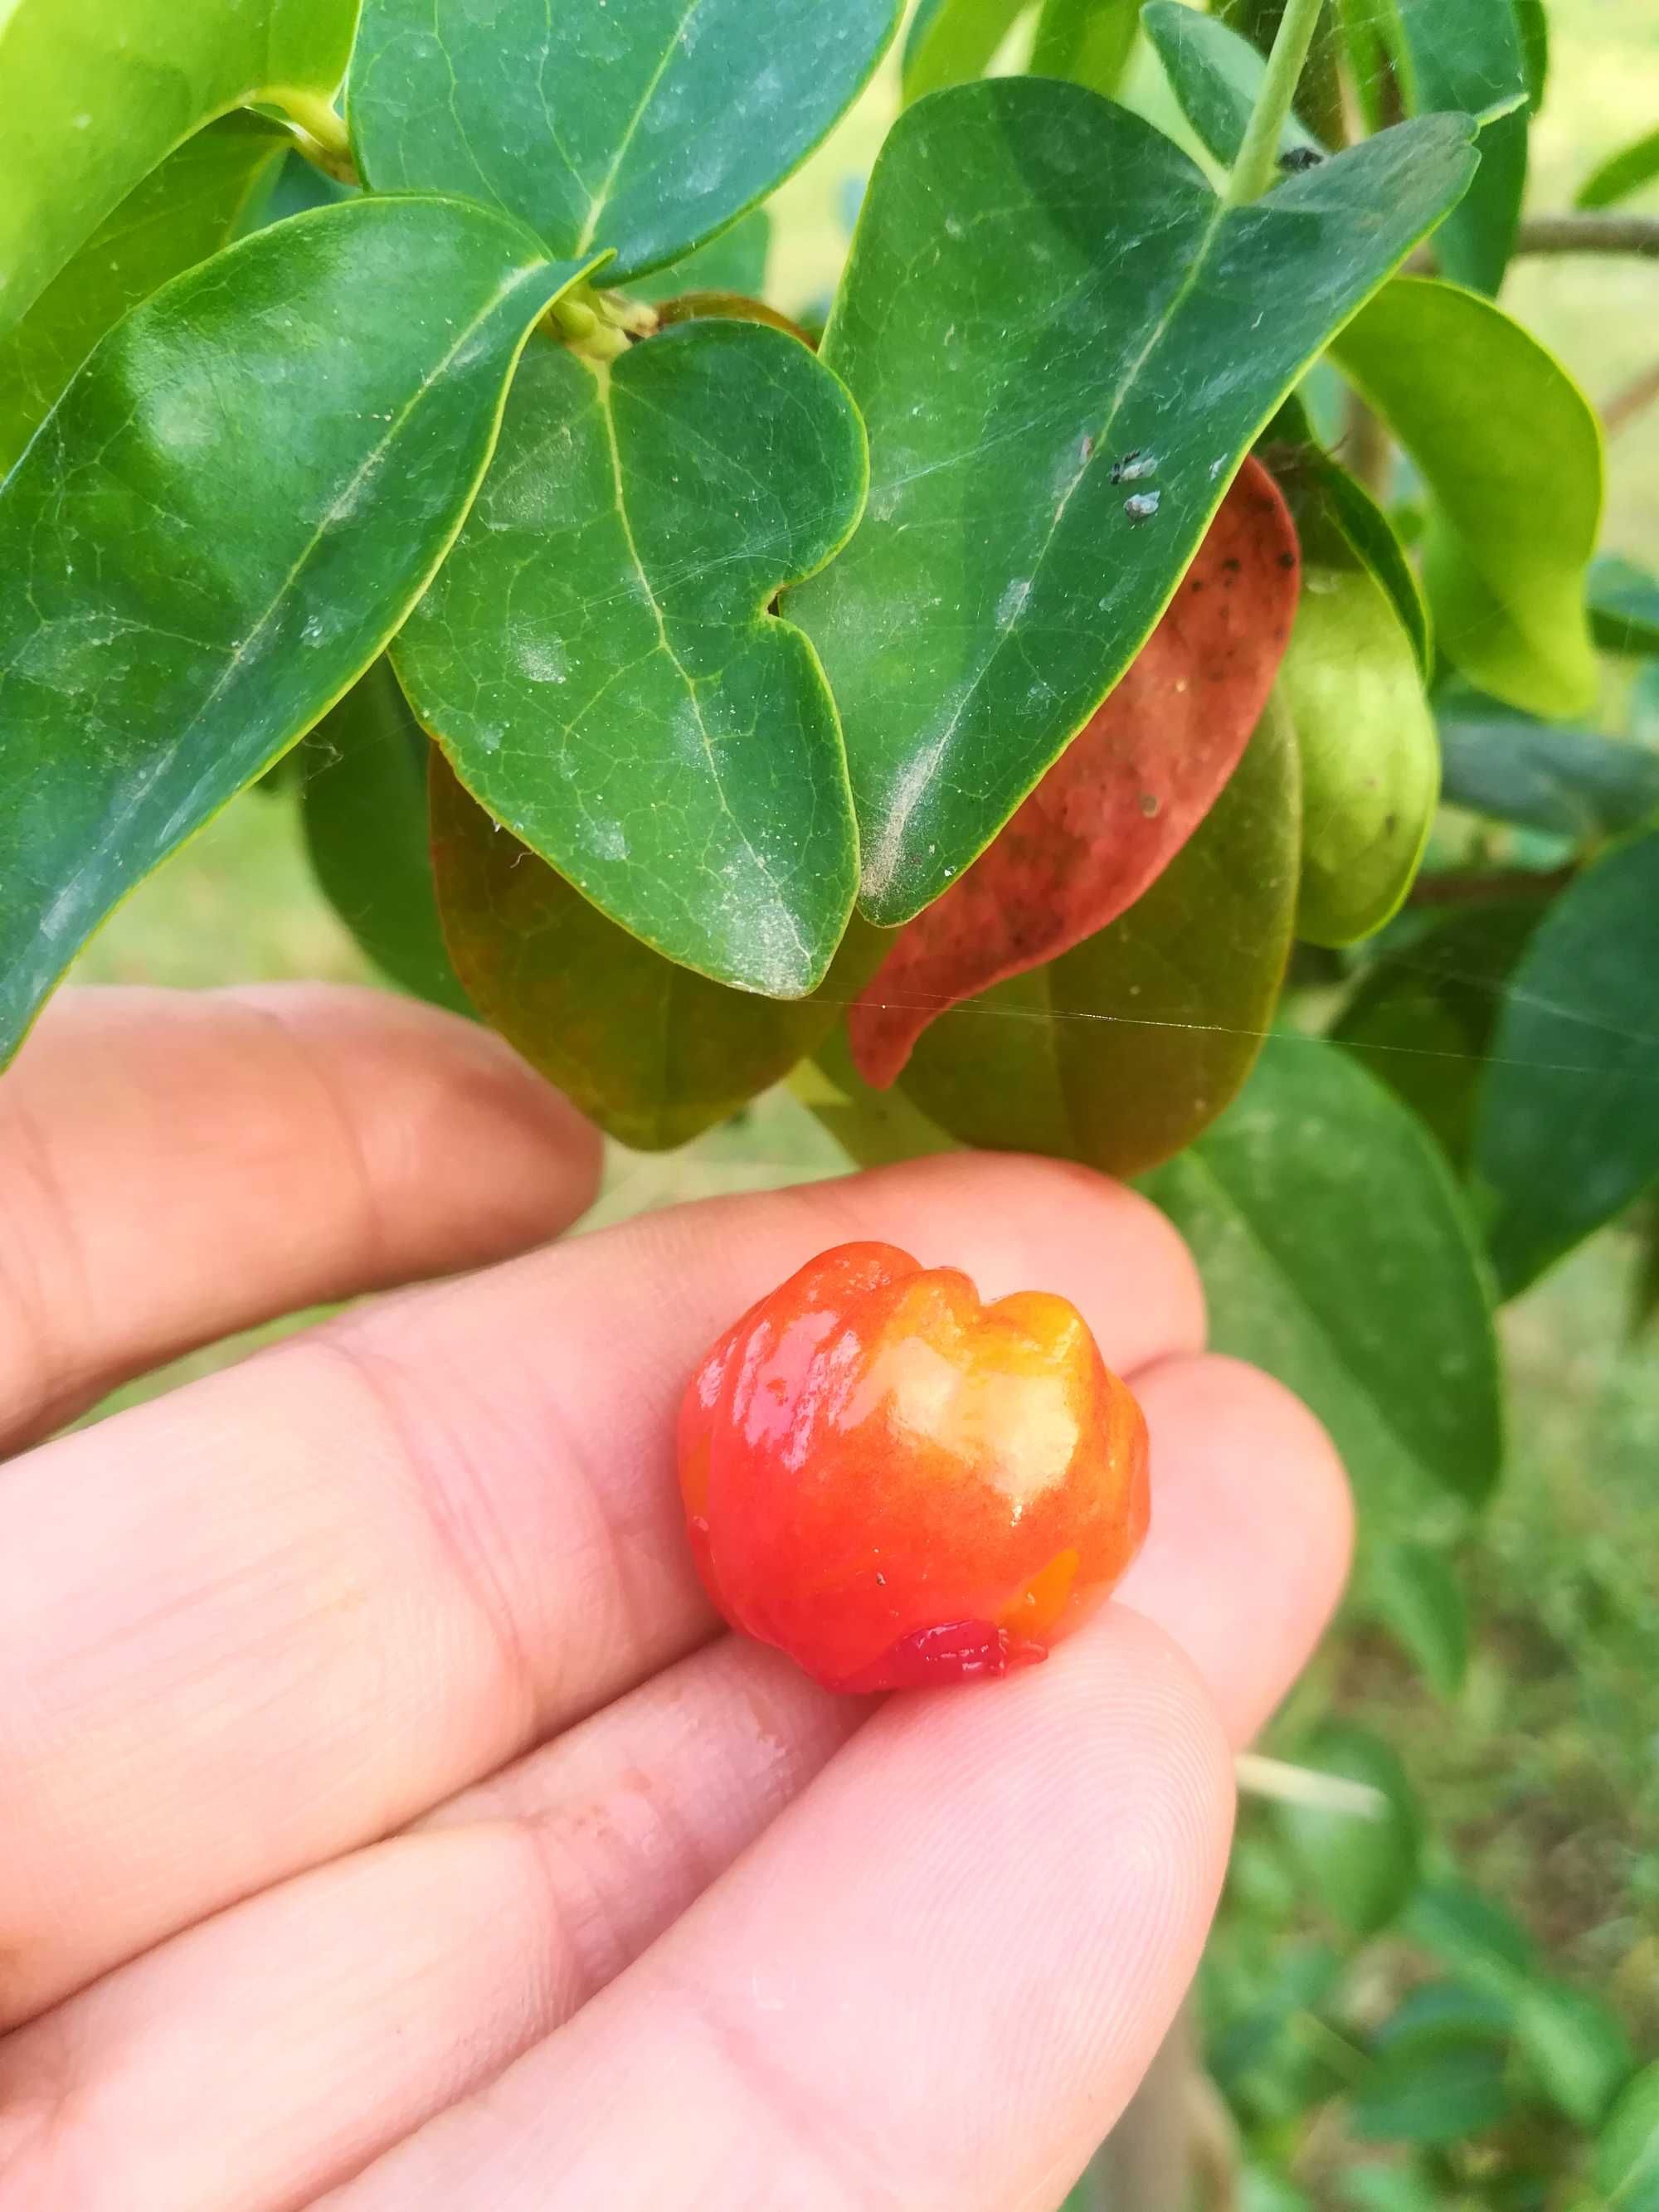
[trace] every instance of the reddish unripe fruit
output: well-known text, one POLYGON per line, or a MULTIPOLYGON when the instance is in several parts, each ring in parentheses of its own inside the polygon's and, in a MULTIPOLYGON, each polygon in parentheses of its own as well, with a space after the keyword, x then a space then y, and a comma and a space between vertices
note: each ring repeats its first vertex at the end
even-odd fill
POLYGON ((1296 528, 1282 495, 1262 465, 1250 459, 1230 490, 1168 611, 1121 680, 979 859, 940 896, 902 930, 848 1017, 848 1037, 854 1063, 866 1083, 884 1089, 899 1077, 920 1035, 952 1006, 1062 955, 1106 927, 1135 903, 1179 854, 1227 785, 1262 714, 1291 635, 1301 583, 1296 528))
POLYGON ((1061 1297, 1024 1291, 983 1306, 969 1279, 953 1268, 927 1268, 892 1245, 861 1242, 827 1251, 751 1308, 704 1358, 684 1398, 678 1431, 679 1474, 696 1566, 714 1603, 732 1626, 782 1650, 828 1688, 869 1692, 996 1674, 1042 1657, 1113 1589, 1135 1555, 1148 1527, 1147 1445, 1144 1419, 1131 1391, 1105 1368, 1083 1317, 1061 1297))

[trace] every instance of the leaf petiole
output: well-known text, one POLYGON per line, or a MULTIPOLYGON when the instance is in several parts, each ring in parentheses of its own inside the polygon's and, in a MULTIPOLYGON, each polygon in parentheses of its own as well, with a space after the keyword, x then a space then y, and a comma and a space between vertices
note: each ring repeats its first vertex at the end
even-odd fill
POLYGON ((1224 196, 1224 204, 1230 208, 1248 204, 1261 198, 1276 179, 1281 134, 1291 112, 1319 20, 1322 0, 1288 0, 1273 45, 1264 78, 1224 196))

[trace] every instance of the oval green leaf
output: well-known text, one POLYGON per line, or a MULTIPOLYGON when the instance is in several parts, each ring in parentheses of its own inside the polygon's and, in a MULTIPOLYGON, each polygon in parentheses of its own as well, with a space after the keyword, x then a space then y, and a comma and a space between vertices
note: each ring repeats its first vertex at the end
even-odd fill
POLYGON ((1328 1722, 1298 1747, 1298 1762, 1319 1772, 1366 1785, 1379 1794, 1382 1808, 1370 1817, 1314 1805, 1284 1806, 1278 1810, 1280 1826, 1317 1892, 1335 1917, 1361 1936, 1373 1934, 1395 1917, 1417 1884, 1424 1826, 1414 1796, 1396 1754, 1386 1742, 1357 1725, 1328 1722))
POLYGON ((771 240, 771 221, 765 209, 756 209, 708 244, 678 261, 628 284, 629 293, 653 302, 663 302, 686 293, 698 291, 732 294, 755 298, 763 295, 771 240))
POLYGON ((1331 1033, 1334 1041, 1353 1052, 1370 1073, 1388 1085, 1431 1130, 1455 1168, 1465 1170, 1472 1150, 1474 1119, 1484 1060, 1491 1046, 1505 985, 1546 906, 1542 892, 1535 898, 1510 900, 1453 913, 1383 956, 1365 975, 1331 1033))
POLYGON ((1577 196, 1576 205, 1589 211, 1614 205, 1659 177, 1659 127, 1602 161, 1586 180, 1577 196))
POLYGON ((811 573, 847 539, 865 495, 863 430, 842 387, 799 342, 753 322, 706 320, 678 325, 602 366, 540 341, 528 350, 507 405, 497 459, 461 539, 393 653, 411 702, 476 798, 614 921, 663 955, 720 982, 780 998, 803 996, 822 981, 850 914, 856 884, 856 838, 836 712, 811 646, 796 628, 767 611, 781 585, 811 573))
POLYGON ((1541 1979, 1531 1983, 1519 1998, 1516 2021, 1517 2039, 1550 2101, 1580 2127, 1595 2128, 1607 2115, 1610 2104, 1632 2074, 1632 2048, 1617 2016, 1599 1999, 1559 1981, 1541 1979))
POLYGON ((1659 972, 1659 832, 1650 832, 1610 853, 1586 872, 1556 901, 1531 939, 1510 979, 1482 1082, 1474 1148, 1474 1175, 1486 1209, 1488 1242, 1504 1292, 1510 1296, 1659 1180, 1659 1024, 1655 1016, 1654 978, 1659 972))
POLYGON ((1600 428, 1594 411, 1558 362, 1502 310, 1470 292, 1427 278, 1397 278, 1344 331, 1333 349, 1339 364, 1395 430, 1436 496, 1424 560, 1440 647, 1474 684, 1513 705, 1547 716, 1571 716, 1595 700, 1598 673, 1584 611, 1585 579, 1601 525, 1603 463, 1600 428))
POLYGON ((1497 1350, 1478 1248, 1443 1156, 1414 1117, 1340 1051, 1319 1040, 1285 1035, 1271 1037, 1243 1097, 1189 1152, 1158 1171, 1143 1186, 1187 1237, 1206 1279, 1214 1346, 1264 1367, 1302 1396, 1327 1425, 1380 1534, 1410 1534, 1424 1501, 1444 1494, 1480 1504, 1498 1480, 1502 1440, 1497 1350))
POLYGON ((1659 755, 1631 743, 1510 714, 1495 705, 1482 719, 1443 718, 1440 726, 1445 800, 1490 817, 1583 842, 1612 836, 1644 824, 1659 812, 1659 755))
POLYGON ((860 92, 898 26, 899 0, 771 0, 759 16, 749 0, 499 0, 483 10, 471 0, 366 0, 349 87, 349 119, 360 167, 374 189, 454 191, 527 221, 556 254, 575 257, 615 249, 605 282, 618 282, 684 257, 763 198, 808 155, 860 92))
POLYGON ((1304 849, 1297 931, 1302 939, 1325 946, 1347 946, 1375 933, 1397 911, 1419 866, 1439 799, 1440 747, 1412 644, 1385 592, 1364 567, 1310 566, 1279 683, 1280 695, 1297 732, 1302 765, 1304 849))
POLYGON ((1463 188, 1473 159, 1465 124, 1443 117, 1389 133, 1239 210, 1225 210, 1194 165, 1148 125, 1078 87, 1035 78, 994 80, 945 92, 902 115, 878 161, 822 353, 852 389, 871 432, 872 493, 865 520, 845 553, 788 604, 822 653, 843 718, 864 847, 864 910, 884 927, 911 919, 981 851, 1133 659, 1178 586, 1243 456, 1309 362, 1463 188))
POLYGON ((1117 94, 1134 46, 1139 13, 1138 0, 1042 0, 1030 66, 1033 75, 1062 78, 1087 87, 1109 98, 1117 94))
POLYGON ((1025 6, 1028 0, 922 0, 907 33, 902 56, 902 94, 906 103, 946 87, 971 81, 982 74, 1025 6))
POLYGON ((1384 2049, 1351 2101, 1348 2118, 1354 2134, 1363 2141, 1433 2145, 1454 2144, 1495 2128, 1508 2116, 1516 2100, 1508 2081, 1508 2038, 1474 2024, 1465 2029, 1451 2027, 1403 2039, 1384 2049))
POLYGON ((1606 556, 1592 562, 1589 580, 1589 599, 1592 630, 1595 641, 1603 650, 1626 656, 1659 655, 1659 578, 1638 564, 1617 556, 1606 556))
POLYGON ((1448 109, 1487 118, 1480 137, 1480 167, 1467 195, 1436 236, 1434 251, 1448 278, 1489 295, 1498 289, 1514 246, 1528 172, 1529 85, 1528 61, 1513 0, 1389 0, 1396 34, 1390 40, 1408 112, 1419 115, 1448 109))
POLYGON ((1385 1540, 1365 1547, 1361 1556, 1359 1594, 1362 1607, 1389 1631, 1441 1698, 1452 1698, 1461 1690, 1468 1670, 1469 1616, 1462 1586, 1445 1553, 1422 1543, 1385 1540))
POLYGON ((488 463, 507 379, 530 325, 578 270, 546 262, 523 228, 459 202, 356 199, 256 234, 171 283, 109 332, 71 383, 0 491, 0 1054, 10 1053, 73 951, 131 887, 306 731, 375 659, 441 563, 488 463))
POLYGON ((1607 2200, 1608 2212, 1659 2212, 1659 2064, 1658 2061, 1646 2068, 1623 2092, 1598 2140, 1595 2163, 1597 2185, 1607 2200))
POLYGON ((662 1150, 685 1143, 784 1077, 826 1036, 872 953, 863 934, 850 933, 842 963, 817 999, 783 1003, 726 988, 666 960, 616 925, 475 803, 439 754, 432 759, 432 842, 438 901, 450 955, 469 995, 486 1020, 615 1139, 637 1150, 662 1150))
POLYGON ((356 20, 358 0, 240 0, 240 5, 181 6, 171 0, 11 0, 0 12, 0 80, 6 87, 6 126, 0 137, 0 333, 17 323, 74 253, 163 157, 213 118, 255 101, 286 104, 301 114, 328 100, 344 73, 356 20))
POLYGON ((121 316, 166 282, 218 251, 236 232, 292 142, 288 133, 260 118, 237 115, 210 127, 180 147, 134 190, 40 295, 27 316, 0 337, 0 478, 3 477, 93 346, 121 316))
POLYGON ((1270 426, 1257 451, 1283 490, 1296 524, 1305 562, 1310 566, 1364 568, 1386 593, 1408 636, 1425 684, 1433 675, 1434 660, 1431 620, 1416 573, 1392 521, 1367 489, 1318 444, 1303 398, 1293 395, 1270 426))
POLYGON ((1073 1158, 1120 1177, 1141 1173, 1188 1146, 1233 1099, 1254 1065, 1282 984, 1295 902, 1299 835, 1295 740, 1285 717, 1271 704, 1231 779, 1195 833, 1151 888, 1115 923, 1048 966, 998 987, 935 1024, 921 1038, 901 1082, 906 1094, 933 1121, 968 1144, 1073 1158))
POLYGON ((865 1084, 854 1066, 843 1028, 837 1024, 817 1048, 812 1060, 800 1065, 791 1076, 790 1090, 836 1141, 856 1165, 866 1168, 890 1164, 956 1150, 956 1139, 933 1123, 896 1087, 879 1091, 865 1084))
POLYGON ((473 1011, 454 974, 440 926, 434 886, 428 816, 428 764, 432 745, 406 702, 386 658, 378 659, 288 760, 301 766, 301 817, 308 854, 320 887, 360 946, 385 974, 414 994, 468 1015, 473 1011))

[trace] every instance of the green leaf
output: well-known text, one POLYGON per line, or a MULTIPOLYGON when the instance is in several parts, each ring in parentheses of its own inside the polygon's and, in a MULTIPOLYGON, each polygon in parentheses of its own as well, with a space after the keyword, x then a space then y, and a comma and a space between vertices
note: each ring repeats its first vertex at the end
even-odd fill
POLYGON ((1474 1241, 1443 1158, 1417 1121, 1342 1053, 1319 1041, 1287 1034, 1271 1037, 1243 1097, 1194 1148, 1147 1180, 1144 1188, 1188 1238, 1205 1278, 1215 1346, 1263 1366, 1302 1396, 1326 1425, 1382 1533, 1409 1533, 1422 1503, 1440 1493, 1481 1502, 1497 1480, 1502 1443, 1496 1346, 1474 1241))
POLYGON ((263 206, 256 204, 248 210, 242 227, 246 229, 262 228, 296 215, 331 205, 356 196, 359 188, 328 175, 296 150, 289 154, 263 206))
POLYGON ((0 493, 0 1054, 10 1053, 72 953, 126 891, 316 721, 376 657, 441 562, 488 463, 506 383, 531 324, 578 271, 543 260, 530 234, 485 210, 416 198, 347 203, 252 236, 171 283, 109 332, 71 383, 0 493))
POLYGON ((1510 980, 1483 1080, 1474 1150, 1474 1173, 1488 1206, 1488 1240, 1503 1291, 1512 1296, 1579 1241, 1621 1211, 1659 1176, 1659 1025, 1655 1018, 1653 982, 1659 968, 1659 832, 1650 832, 1609 853, 1576 880, 1551 908, 1530 940, 1510 980))
POLYGON ((1470 1158, 1483 1064, 1491 1045, 1506 983, 1546 906, 1542 891, 1536 898, 1498 902, 1451 913, 1425 933, 1387 952, 1367 973, 1332 1031, 1334 1040, 1355 1054, 1370 1073, 1386 1084, 1428 1127, 1460 1173, 1470 1158))
POLYGON ((771 240, 771 221, 765 210, 757 208, 710 242, 679 261, 629 283, 629 292, 651 302, 663 302, 691 291, 708 291, 758 297, 763 294, 771 240))
POLYGON ((1110 98, 1118 92, 1134 45, 1139 19, 1139 0, 1042 0, 1030 63, 1030 74, 1068 79, 1110 98))
POLYGON ((1462 2031, 1450 2027, 1405 2039, 1384 2050, 1349 2107, 1349 2126, 1360 2140, 1443 2146, 1486 2132, 1506 2118, 1515 2101, 1507 2080, 1508 2052, 1506 2039, 1475 2027, 1462 2031))
POLYGON ((1588 593, 1592 631, 1596 644, 1606 651, 1628 656, 1659 655, 1659 578, 1636 563, 1614 555, 1596 559, 1589 569, 1588 593))
POLYGON ((1590 211, 1618 204, 1659 177, 1659 129, 1656 129, 1613 155, 1596 167, 1577 192, 1577 206, 1590 211))
POLYGON ((1551 58, 1551 38, 1546 0, 1512 0, 1522 47, 1528 100, 1532 113, 1535 116, 1542 107, 1547 89, 1551 58))
POLYGON ((1384 1809, 1371 1818, 1303 1804, 1278 1808, 1282 1829, 1317 1892, 1333 1915, 1360 1936, 1372 1935, 1395 1917, 1415 1887, 1422 1844, 1422 1820, 1408 1781, 1394 1751, 1378 1737, 1357 1726, 1335 1722, 1324 1724, 1299 1750, 1301 1762, 1319 1772, 1366 1784, 1381 1794, 1384 1809))
POLYGON ((1585 576, 1599 531, 1602 495, 1602 444, 1595 413, 1557 362, 1502 310, 1474 294, 1431 279, 1397 278, 1342 333, 1334 349, 1338 363, 1395 432, 1436 496, 1425 544, 1425 574, 1441 648, 1474 684, 1511 704, 1544 715, 1571 716, 1595 699, 1599 678, 1584 611, 1585 576))
POLYGON ((239 5, 180 5, 174 0, 9 0, 0 14, 0 80, 6 86, 6 127, 0 137, 0 333, 19 322, 57 273, 157 164, 213 118, 256 101, 285 104, 298 112, 327 101, 343 75, 356 18, 357 0, 241 0, 239 5))
POLYGON ((1370 1545, 1361 1557, 1361 1599, 1365 1609, 1390 1631, 1439 1695, 1450 1698, 1461 1690, 1467 1674, 1468 1650, 1468 1613, 1462 1584, 1445 1553, 1431 1547, 1407 1540, 1385 1540, 1370 1545))
POLYGON ((1494 818, 1582 842, 1609 837, 1644 823, 1659 811, 1659 756, 1628 742, 1605 738, 1595 732, 1533 720, 1495 708, 1485 720, 1443 719, 1440 726, 1444 796, 1449 802, 1494 818))
POLYGON ((879 1091, 864 1083, 854 1063, 842 1026, 837 1024, 817 1048, 814 1059, 798 1066, 791 1079, 791 1089, 860 1167, 886 1165, 957 1149, 954 1139, 931 1122, 896 1087, 879 1091))
POLYGON ((1600 2136, 1596 2152, 1596 2182, 1607 2201, 1608 2212, 1659 2212, 1659 2062, 1647 2067, 1623 2092, 1600 2136))
POLYGON ((1513 250, 1527 176, 1529 115, 1528 63, 1512 0, 1459 0, 1450 8, 1442 0, 1389 0, 1393 47, 1409 113, 1426 113, 1448 110, 1490 118, 1480 134, 1480 168, 1468 192, 1438 234, 1434 246, 1446 276, 1487 295, 1497 291, 1513 250))
POLYGON ((857 844, 836 708, 810 643, 767 610, 781 585, 811 573, 848 538, 865 495, 863 430, 842 387, 805 347, 775 330, 746 321, 700 320, 676 326, 601 365, 544 341, 529 348, 507 405, 496 460, 464 533, 393 654, 410 700, 475 797, 608 915, 663 955, 720 982, 781 998, 803 996, 821 983, 850 913, 856 884, 857 844))
POLYGON ((439 921, 429 848, 427 785, 430 743, 408 707, 387 659, 376 660, 289 759, 301 763, 302 821, 310 859, 321 888, 361 947, 387 975, 416 995, 463 1014, 473 1011, 450 965, 439 921))
POLYGON ((432 849, 443 929, 458 975, 483 1018, 615 1139, 638 1150, 664 1150, 686 1142, 782 1078, 828 1034, 868 948, 855 934, 818 999, 782 1003, 726 988, 671 963, 620 928, 474 803, 439 755, 432 764, 432 849))
POLYGON ((980 853, 1138 653, 1194 554, 1243 455, 1311 357, 1460 189, 1471 159, 1464 125, 1448 118, 1408 126, 1285 184, 1259 204, 1227 212, 1188 158, 1140 119, 1073 85, 1023 77, 953 88, 901 116, 878 161, 822 353, 850 386, 871 431, 872 494, 865 520, 843 556, 789 603, 821 652, 843 717, 865 848, 864 909, 884 926, 909 920, 980 853), (1157 465, 1128 483, 1112 477, 1132 452, 1157 465))
POLYGON ((4 476, 92 347, 125 313, 173 276, 217 252, 237 230, 246 210, 270 177, 290 139, 276 125, 253 116, 237 116, 210 127, 183 145, 139 185, 45 289, 27 314, 0 337, 0 478, 4 476))
POLYGON ((1616 2015, 1601 2001, 1560 1982, 1545 1979, 1530 1983, 1521 1997, 1516 2015, 1516 2036, 1547 2096, 1570 2118, 1585 2129, 1597 2126, 1632 2072, 1634 2063, 1629 2042, 1616 2015))
POLYGON ((906 104, 934 91, 975 79, 982 74, 1027 3, 1027 0, 923 0, 906 36, 902 66, 902 94, 906 104))
POLYGON ((1403 1923, 1406 1934, 1467 1978, 1477 1978, 1481 1987, 1509 2001, 1536 1971, 1537 1954, 1531 1939, 1505 1911, 1461 1881, 1424 1884, 1411 1902, 1403 1923))
POLYGON ((906 1094, 933 1121, 967 1144, 1075 1158, 1115 1176, 1135 1175, 1177 1152, 1222 1111, 1250 1073, 1279 994, 1290 943, 1298 844, 1295 745, 1284 716, 1270 708, 1222 795, 1174 861, 1130 909, 1109 927, 1047 967, 1000 986, 934 1024, 920 1040, 902 1081, 906 1094))
POLYGON ((1364 567, 1312 565, 1304 569, 1304 589, 1279 681, 1280 693, 1297 734, 1302 769, 1304 844, 1297 931, 1303 939, 1328 946, 1346 946, 1374 933, 1398 910, 1419 869, 1439 799, 1440 747, 1412 643, 1387 594, 1364 567))
MULTIPOLYGON (((1266 60, 1251 42, 1216 17, 1201 15, 1179 0, 1147 0, 1141 21, 1183 113, 1208 152, 1222 167, 1231 168, 1240 153, 1249 118, 1267 76, 1266 60)), ((1280 153, 1323 153, 1320 142, 1293 113, 1287 118, 1279 139, 1280 153)))
POLYGON ((1430 617, 1417 576, 1393 523, 1370 493, 1316 442, 1306 405, 1300 396, 1292 396, 1270 426, 1257 450, 1283 490, 1296 523, 1305 559, 1312 565, 1364 568, 1386 593, 1411 641, 1420 672, 1426 682, 1433 672, 1434 659, 1430 617))
POLYGON ((366 0, 349 87, 349 120, 361 171, 375 190, 453 190, 527 221, 556 254, 580 257, 610 247, 617 256, 605 281, 617 283, 683 258, 766 196, 817 145, 861 90, 897 27, 900 0, 771 0, 760 15, 747 0, 587 0, 551 8, 542 0, 366 0))

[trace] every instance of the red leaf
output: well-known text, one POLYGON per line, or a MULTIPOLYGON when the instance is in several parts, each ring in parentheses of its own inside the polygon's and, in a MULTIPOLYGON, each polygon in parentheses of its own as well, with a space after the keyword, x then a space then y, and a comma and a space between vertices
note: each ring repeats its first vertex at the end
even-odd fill
POLYGON ((945 894, 903 929, 848 1018, 849 1042, 860 1074, 877 1088, 892 1085, 926 1027, 948 1008, 1066 952, 1125 913, 1172 861, 1222 792, 1263 711, 1289 638, 1301 580, 1298 548, 1291 518, 1271 477, 1252 459, 1246 462, 1161 623, 1120 683, 988 848, 945 894))

